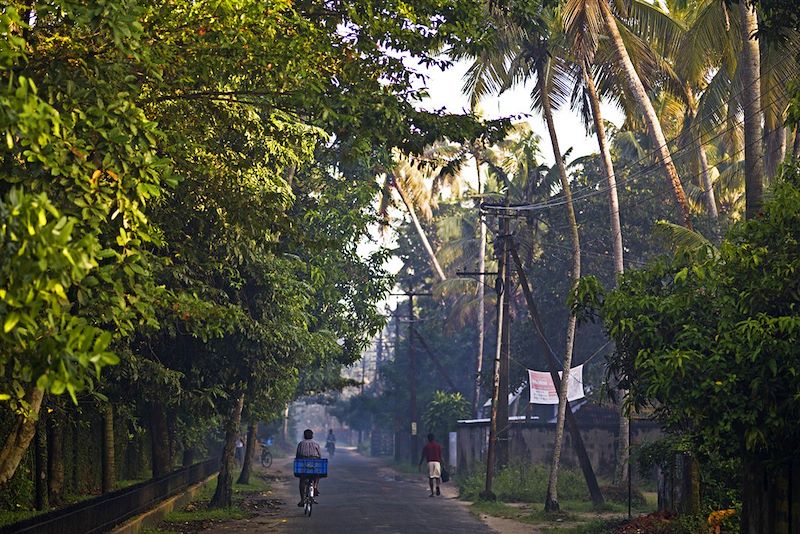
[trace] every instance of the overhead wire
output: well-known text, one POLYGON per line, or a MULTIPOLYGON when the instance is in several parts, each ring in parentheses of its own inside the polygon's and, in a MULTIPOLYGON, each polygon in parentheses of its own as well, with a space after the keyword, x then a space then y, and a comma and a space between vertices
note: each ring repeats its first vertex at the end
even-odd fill
MULTIPOLYGON (((490 206, 490 210, 496 214, 504 212, 531 211, 539 211, 564 205, 568 202, 565 198, 556 200, 508 207, 499 205, 490 206)), ((618 170, 614 173, 621 176, 625 171, 634 167, 640 163, 656 156, 658 151, 662 148, 667 147, 679 139, 680 135, 674 137, 663 145, 650 149, 642 156, 618 170)), ((611 188, 607 184, 599 187, 589 186, 572 195, 573 202, 608 192, 611 188)), ((623 185, 642 175, 649 176, 653 169, 645 168, 632 172, 625 177, 617 181, 616 186, 623 185)), ((706 139, 706 143, 715 140, 743 124, 745 120, 741 119, 714 134, 711 138, 706 139)), ((684 147, 670 153, 674 157, 694 148, 694 143, 702 138, 703 134, 692 137, 684 147)), ((759 112, 774 104, 780 99, 780 95, 774 95, 771 101, 767 103, 762 102, 758 110, 759 112)), ((721 107, 713 111, 706 112, 706 116, 722 111, 721 107)), ((791 75, 786 74, 779 83, 787 82, 791 75)), ((744 88, 733 96, 740 96, 746 88, 744 88)), ((751 85, 762 80, 759 75, 751 85)), ((691 176, 697 178, 700 174, 691 176)), ((745 146, 752 146, 752 143, 745 146)), ((656 164, 649 167, 656 167, 656 164)))

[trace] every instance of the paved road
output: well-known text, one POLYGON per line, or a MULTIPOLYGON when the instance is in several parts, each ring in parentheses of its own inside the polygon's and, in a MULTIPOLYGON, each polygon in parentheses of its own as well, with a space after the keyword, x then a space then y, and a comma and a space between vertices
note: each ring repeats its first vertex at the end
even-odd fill
MULTIPOLYGON (((374 459, 366 458, 352 451, 340 450, 329 463, 329 477, 322 480, 320 487, 321 494, 310 518, 304 516, 302 509, 296 506, 299 496, 296 479, 284 479, 273 484, 273 495, 286 504, 265 517, 243 524, 239 522, 226 525, 225 531, 253 532, 348 534, 373 533, 472 533, 481 534, 494 532, 470 514, 464 503, 457 501, 453 484, 445 484, 443 496, 430 498, 426 479, 421 475, 397 474, 374 459)), ((285 474, 291 474, 290 467, 282 463, 277 467, 285 474)))
POLYGON ((321 494, 310 518, 304 516, 301 508, 296 507, 299 494, 289 503, 294 509, 278 532, 295 533, 308 533, 317 532, 351 534, 362 532, 405 533, 429 533, 456 532, 487 533, 492 531, 471 515, 462 503, 457 502, 451 491, 446 491, 444 496, 430 498, 426 480, 420 475, 397 475, 377 462, 347 450, 340 450, 329 462, 329 477, 321 482, 320 488, 321 494))

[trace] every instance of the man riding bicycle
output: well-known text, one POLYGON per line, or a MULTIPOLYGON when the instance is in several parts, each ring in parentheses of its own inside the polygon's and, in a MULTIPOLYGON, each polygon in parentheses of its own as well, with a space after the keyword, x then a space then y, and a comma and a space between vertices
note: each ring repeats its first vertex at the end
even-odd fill
POLYGON ((326 445, 325 447, 329 454, 329 456, 333 456, 335 451, 335 447, 336 439, 332 429, 330 429, 326 441, 326 445))
MULTIPOLYGON (((304 438, 297 446, 296 455, 296 459, 309 458, 322 458, 319 444, 313 440, 313 430, 307 429, 303 432, 304 438)), ((299 479, 300 502, 298 503, 298 507, 304 507, 305 485, 306 480, 313 484, 314 488, 314 495, 319 495, 318 487, 320 476, 304 476, 299 479)))

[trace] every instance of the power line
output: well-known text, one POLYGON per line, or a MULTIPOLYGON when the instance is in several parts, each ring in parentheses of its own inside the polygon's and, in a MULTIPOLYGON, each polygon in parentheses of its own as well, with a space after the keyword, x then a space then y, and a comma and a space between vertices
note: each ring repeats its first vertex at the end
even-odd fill
MULTIPOLYGON (((514 206, 488 206, 494 213, 529 211, 539 211, 564 205, 568 202, 565 198, 552 201, 514 206)), ((678 135, 665 144, 650 150, 638 159, 619 169, 614 173, 621 175, 627 170, 656 155, 657 151, 679 139, 678 135)), ((608 192, 610 188, 607 184, 597 188, 589 186, 573 196, 573 202, 608 192)), ((616 186, 623 185, 642 175, 649 175, 652 169, 645 168, 634 172, 622 179, 617 181, 616 186)), ((674 159, 684 151, 693 150, 694 142, 700 140, 702 133, 690 139, 686 146, 671 153, 674 159)), ((742 119, 725 128, 706 141, 707 143, 716 139, 736 128, 744 122, 742 119)), ((780 96, 776 95, 767 103, 763 103, 758 109, 759 113, 778 101, 780 96)), ((786 75, 779 83, 785 83, 792 75, 786 75)), ((694 179, 701 175, 689 175, 694 179)), ((762 137, 758 142, 764 142, 762 137)), ((752 146, 753 142, 745 146, 752 146)), ((488 207, 484 203, 482 207, 488 207)), ((745 90, 743 88, 739 95, 745 90)), ((756 81, 760 80, 759 76, 756 81)), ((721 111, 720 107, 717 111, 721 111)))

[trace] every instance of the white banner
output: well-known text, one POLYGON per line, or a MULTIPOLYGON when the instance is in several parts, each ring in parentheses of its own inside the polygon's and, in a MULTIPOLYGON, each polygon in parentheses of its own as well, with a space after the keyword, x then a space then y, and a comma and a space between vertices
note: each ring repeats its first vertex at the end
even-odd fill
MULTIPOLYGON (((549 372, 543 372, 528 370, 529 377, 530 397, 530 402, 536 404, 558 404, 558 394, 554 386, 552 378, 549 372)), ((585 396, 582 377, 583 365, 579 365, 571 369, 569 376, 568 400, 571 402, 582 398, 585 396)), ((559 370, 559 376, 563 378, 563 372, 559 370)))

